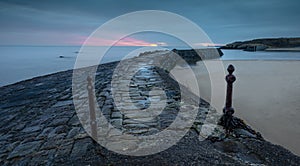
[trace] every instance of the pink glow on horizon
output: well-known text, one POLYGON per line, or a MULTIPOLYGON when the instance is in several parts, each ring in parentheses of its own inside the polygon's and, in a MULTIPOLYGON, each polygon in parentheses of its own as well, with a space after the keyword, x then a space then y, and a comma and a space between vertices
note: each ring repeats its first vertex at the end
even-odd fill
POLYGON ((112 46, 110 45, 119 46, 157 46, 157 44, 156 43, 152 43, 142 40, 130 37, 127 37, 120 40, 116 42, 112 39, 98 38, 92 37, 88 39, 88 37, 84 36, 76 36, 74 40, 70 42, 70 44, 81 45, 86 44, 84 45, 91 46, 112 46))

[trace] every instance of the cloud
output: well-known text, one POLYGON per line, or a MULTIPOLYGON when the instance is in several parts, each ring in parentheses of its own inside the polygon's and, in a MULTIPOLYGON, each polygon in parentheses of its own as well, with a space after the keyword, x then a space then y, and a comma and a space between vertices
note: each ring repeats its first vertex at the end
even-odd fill
MULTIPOLYGON (((120 15, 130 12, 149 9, 170 11, 184 16, 198 24, 211 38, 215 43, 225 43, 237 40, 262 37, 291 36, 298 36, 300 33, 300 21, 299 23, 300 12, 299 7, 300 1, 296 0, 292 0, 284 2, 279 0, 263 0, 242 1, 238 0, 224 1, 213 0, 207 1, 198 1, 194 0, 188 1, 158 1, 154 0, 150 1, 140 1, 136 0, 128 1, 100 0, 73 1, 61 0, 1 0, 0 5, 0 19, 1 23, 0 40, 0 44, 18 44, 22 43, 41 44, 39 43, 47 44, 47 40, 49 40, 48 44, 55 44, 59 45, 68 41, 61 42, 62 38, 67 38, 72 39, 76 36, 87 36, 102 24, 107 21, 120 15)), ((155 42, 141 37, 137 40, 147 41, 150 43, 159 45, 163 43, 171 43, 166 39, 159 39, 155 42)))

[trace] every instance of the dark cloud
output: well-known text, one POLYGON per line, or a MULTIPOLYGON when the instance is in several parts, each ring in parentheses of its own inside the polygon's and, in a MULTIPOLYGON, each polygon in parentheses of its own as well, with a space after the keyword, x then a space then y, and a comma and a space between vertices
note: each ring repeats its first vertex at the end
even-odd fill
POLYGON ((0 0, 0 22, 1 20, 0 44, 20 44, 25 43, 38 44, 40 40, 44 40, 49 37, 49 41, 56 41, 59 45, 59 41, 54 39, 53 34, 62 34, 66 37, 78 34, 86 36, 106 21, 122 14, 139 10, 165 10, 179 14, 190 19, 202 27, 215 42, 222 43, 253 38, 266 37, 297 36, 300 34, 300 24, 299 20, 300 12, 300 1, 296 0, 285 1, 279 0, 254 0, 248 1, 234 0, 228 1, 220 0, 200 1, 198 0, 185 2, 183 1, 154 1, 143 1, 137 0, 125 1, 103 0, 68 1, 58 0, 0 0), (17 35, 22 36, 19 39, 17 35))

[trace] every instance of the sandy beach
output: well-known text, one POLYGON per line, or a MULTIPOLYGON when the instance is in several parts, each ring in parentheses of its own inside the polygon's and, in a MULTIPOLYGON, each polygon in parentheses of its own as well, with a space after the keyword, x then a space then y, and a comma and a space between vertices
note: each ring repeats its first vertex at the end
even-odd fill
MULTIPOLYGON (((272 142, 286 147, 294 153, 300 155, 300 129, 300 77, 299 73, 300 69, 300 61, 249 61, 223 61, 225 69, 229 64, 233 64, 237 70, 233 73, 237 76, 237 80, 234 84, 233 106, 236 110, 235 115, 243 119, 254 128, 258 131, 262 133, 263 137, 272 142)), ((209 80, 208 71, 205 72, 205 65, 201 62, 194 66, 192 66, 200 83, 200 91, 201 97, 209 101, 211 96, 211 85, 209 80)), ((225 91, 224 82, 220 81, 213 83, 218 86, 217 88, 220 98, 224 95, 225 91)), ((182 72, 182 76, 185 77, 185 80, 189 80, 189 75, 184 74, 185 69, 179 68, 178 67, 176 72, 182 72)), ((218 77, 223 75, 210 69, 211 77, 218 73, 218 77)), ((209 61, 210 66, 217 66, 219 62, 215 61, 209 61)), ((216 106, 219 112, 221 112, 220 106, 216 106)))

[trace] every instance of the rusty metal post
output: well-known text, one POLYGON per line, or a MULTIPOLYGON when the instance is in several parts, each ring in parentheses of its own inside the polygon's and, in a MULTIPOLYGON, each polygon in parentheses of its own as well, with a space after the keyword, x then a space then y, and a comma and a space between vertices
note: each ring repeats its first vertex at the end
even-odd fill
POLYGON ((230 64, 227 69, 227 70, 229 73, 225 78, 227 85, 226 97, 225 106, 223 110, 223 114, 224 113, 220 120, 219 124, 223 126, 224 127, 226 131, 226 135, 230 135, 229 134, 236 126, 237 125, 235 120, 233 116, 234 112, 234 110, 232 106, 232 100, 233 84, 236 80, 236 77, 231 73, 233 73, 235 69, 233 65, 230 64))
POLYGON ((96 140, 97 140, 97 124, 96 120, 95 105, 94 95, 93 88, 94 90, 93 85, 92 79, 89 75, 87 78, 88 83, 87 87, 88 91, 89 110, 90 116, 91 134, 93 139, 96 140))
POLYGON ((233 73, 235 69, 233 65, 230 64, 227 69, 227 70, 229 73, 226 77, 225 79, 227 83, 227 87, 226 98, 225 108, 223 109, 223 113, 229 114, 228 113, 232 115, 234 113, 234 109, 232 107, 232 99, 233 85, 234 81, 235 83, 236 77, 231 73, 233 73))

